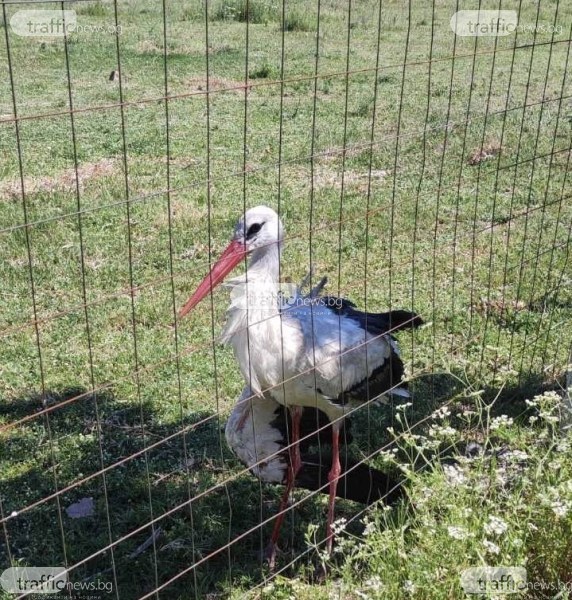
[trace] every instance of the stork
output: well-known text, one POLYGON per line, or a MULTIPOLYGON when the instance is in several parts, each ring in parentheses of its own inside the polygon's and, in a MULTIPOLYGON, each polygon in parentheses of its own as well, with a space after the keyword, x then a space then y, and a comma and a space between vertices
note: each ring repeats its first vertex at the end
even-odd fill
MULTIPOLYGON (((291 414, 290 466, 281 505, 284 509, 302 465, 299 443, 301 423, 305 408, 320 409, 331 423, 332 461, 328 476, 329 486, 329 501, 326 530, 327 550, 331 551, 333 540, 332 527, 337 486, 341 471, 339 456, 340 433, 346 413, 369 401, 385 399, 387 395, 409 396, 403 377, 403 367, 396 341, 389 333, 400 329, 417 327, 424 322, 415 313, 398 310, 385 313, 368 313, 360 311, 348 300, 327 296, 312 298, 295 295, 286 298, 279 280, 280 258, 284 237, 284 226, 275 211, 265 206, 257 206, 246 211, 237 223, 231 241, 218 260, 180 311, 179 318, 184 317, 207 295, 214 290, 239 263, 249 258, 245 274, 227 281, 232 290, 231 303, 220 341, 231 344, 248 388, 259 401, 269 395, 276 402, 288 408, 291 414)), ((277 518, 267 554, 270 562, 274 562, 275 546, 283 515, 282 511, 277 518)))

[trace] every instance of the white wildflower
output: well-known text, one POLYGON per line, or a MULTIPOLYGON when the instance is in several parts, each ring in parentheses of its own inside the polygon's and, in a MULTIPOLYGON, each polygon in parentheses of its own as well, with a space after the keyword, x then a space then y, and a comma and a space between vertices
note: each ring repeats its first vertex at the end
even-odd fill
POLYGON ((414 583, 410 580, 406 580, 403 585, 403 588, 405 592, 412 594, 415 590, 416 587, 414 583))
POLYGON ((489 516, 489 521, 485 524, 484 529, 487 534, 502 535, 508 528, 508 524, 502 519, 498 517, 494 516, 489 516))
POLYGON ((540 417, 544 419, 547 423, 557 424, 560 420, 559 416, 553 415, 549 413, 545 412, 540 412, 540 417))
POLYGON ((504 427, 509 426, 513 424, 513 418, 507 416, 503 414, 498 417, 493 418, 493 419, 490 423, 490 430, 496 430, 504 426, 504 427))
POLYGON ((396 410, 399 411, 404 411, 408 408, 412 406, 412 402, 407 402, 396 406, 396 410))
POLYGON ((523 462, 529 459, 529 455, 525 452, 520 450, 512 450, 504 454, 505 458, 509 459, 515 462, 523 462))
POLYGON ((458 540, 462 540, 467 538, 468 533, 466 529, 462 527, 456 526, 447 526, 447 530, 449 537, 458 540))
POLYGON ((537 420, 538 422, 538 417, 536 416, 530 416, 529 418, 529 422, 530 424, 534 424, 537 420))
POLYGON ((561 517, 565 517, 568 513, 570 509, 570 503, 565 501, 557 500, 551 503, 551 507, 556 516, 561 517))
POLYGON ((461 468, 455 465, 445 465, 443 468, 445 476, 449 484, 453 486, 458 486, 464 484, 466 480, 466 476, 461 468))
POLYGON ((432 414, 432 418, 435 419, 444 419, 449 416, 450 416, 451 412, 448 406, 443 406, 435 410, 432 414))
POLYGON ((457 432, 457 430, 449 426, 443 426, 431 425, 429 430, 429 434, 434 437, 449 437, 454 436, 457 432))
POLYGON ((500 553, 500 547, 494 543, 488 540, 484 540, 483 545, 485 547, 486 551, 490 553, 495 555, 500 553))
POLYGON ((378 576, 376 575, 371 577, 364 582, 365 587, 374 589, 379 590, 383 589, 384 585, 382 579, 378 576))
POLYGON ((332 524, 332 530, 335 535, 337 535, 343 531, 345 530, 347 522, 346 518, 342 517, 335 520, 332 524))
POLYGON ((331 558, 330 553, 326 550, 321 550, 323 551, 319 551, 318 554, 319 558, 322 563, 327 563, 330 559, 331 558))
POLYGON ((367 522, 365 526, 363 531, 363 535, 366 536, 373 534, 376 530, 377 529, 375 523, 372 521, 368 522, 367 522))

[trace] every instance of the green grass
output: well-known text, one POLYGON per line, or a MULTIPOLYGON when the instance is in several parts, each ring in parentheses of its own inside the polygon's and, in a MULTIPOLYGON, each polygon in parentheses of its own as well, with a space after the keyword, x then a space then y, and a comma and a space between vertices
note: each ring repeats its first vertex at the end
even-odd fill
MULTIPOLYGON (((529 423, 524 399, 560 386, 569 360, 572 293, 570 270, 570 66, 567 43, 546 44, 550 34, 522 32, 513 56, 513 38, 454 38, 448 24, 454 5, 437 1, 434 25, 431 4, 413 3, 406 69, 407 13, 398 2, 382 3, 379 71, 375 70, 378 38, 376 1, 354 2, 348 24, 347 3, 321 3, 317 90, 314 98, 317 4, 287 2, 287 18, 297 14, 313 26, 283 28, 281 4, 249 1, 247 62, 245 2, 209 2, 207 41, 203 2, 168 2, 166 49, 160 4, 144 1, 118 3, 120 66, 117 59, 113 3, 74 3, 80 25, 104 28, 73 33, 66 49, 61 39, 19 38, 8 30, 19 125, 15 130, 9 77, 0 78, 0 425, 6 425, 74 397, 80 398, 1 433, 1 511, 9 515, 136 453, 142 453, 105 473, 97 476, 6 522, 12 561, 25 564, 73 564, 232 475, 234 480, 161 519, 156 546, 130 559, 131 553, 153 533, 149 527, 117 545, 114 553, 120 598, 138 598, 169 578, 273 514, 281 491, 239 474, 240 466, 226 447, 221 427, 243 384, 230 349, 213 344, 208 303, 173 331, 173 297, 178 308, 207 270, 210 214, 212 254, 220 253, 244 204, 279 204, 288 235, 282 271, 297 282, 307 271, 310 254, 317 275, 329 274, 329 292, 339 291, 368 309, 414 308, 429 324, 413 336, 399 336, 414 395, 408 427, 427 438, 430 421, 414 426, 444 403, 468 407, 482 417, 478 422, 455 418, 456 439, 450 449, 436 448, 424 470, 407 469, 407 501, 387 513, 367 513, 379 527, 362 537, 363 516, 352 523, 324 586, 313 583, 312 569, 322 561, 311 545, 314 534, 323 533, 324 498, 310 497, 296 509, 284 535, 279 567, 309 550, 266 595, 319 595, 355 589, 375 597, 365 583, 378 575, 390 591, 380 597, 399 598, 410 579, 419 598, 457 597, 460 565, 527 560, 530 579, 566 580, 570 554, 569 515, 560 519, 539 499, 542 486, 569 498, 570 451, 555 451, 552 429, 529 423), (518 507, 522 484, 475 495, 473 485, 447 488, 443 465, 455 463, 472 440, 488 448, 482 460, 463 466, 470 485, 493 472, 492 457, 503 448, 527 451, 530 487, 525 496, 539 530, 525 535, 526 519, 518 507), (501 544, 500 555, 484 556, 482 531, 489 513, 504 519, 524 545, 518 550, 501 544), (97 516, 71 521, 61 510, 86 495, 94 498, 97 516), (492 401, 494 417, 506 413, 516 421, 501 432, 484 427, 492 401), (207 154, 206 48, 210 72, 210 158, 207 154), (448 536, 447 526, 459 526, 474 534, 461 545, 448 536), (65 58, 69 57, 74 118, 72 138, 65 58), (555 454, 562 457, 560 474, 537 466, 555 454), (26 196, 22 202, 16 133, 20 140, 26 196), (108 74, 121 67, 124 112, 122 116, 119 85, 108 74), (285 45, 284 86, 279 85, 282 38, 285 45), (76 154, 81 181, 79 199, 74 184, 76 154), (164 94, 167 55, 168 139, 164 94), (478 517, 463 516, 463 508, 482 508, 478 517), (32 265, 37 332, 28 265, 32 265), (502 148, 475 162, 483 149, 502 148), (445 551, 449 565, 436 564, 445 551)), ((167 588, 167 597, 239 597, 265 581, 258 554, 270 531, 267 525, 208 561, 167 588)), ((396 410, 373 408, 360 416, 352 452, 363 457, 388 443, 400 448, 399 463, 421 466, 418 447, 404 448, 386 429, 400 430, 396 410)), ((563 25, 555 41, 569 38, 572 10, 564 3, 541 3, 538 23, 563 25)), ((73 577, 111 580, 109 551, 78 568, 73 577)), ((219 333, 228 297, 223 291, 214 294, 215 333, 219 333)), ((338 513, 349 520, 362 508, 340 502, 338 513)), ((535 23, 536 5, 525 5, 519 22, 535 23)), ((1 51, 0 68, 8 74, 8 54, 1 51)), ((11 560, 1 545, 0 567, 11 560)), ((6 5, 8 20, 18 6, 6 5)))
POLYGON ((286 13, 282 22, 282 27, 283 31, 288 32, 298 31, 305 32, 316 30, 316 22, 309 18, 307 13, 306 13, 301 10, 293 10, 286 13))
POLYGON ((276 9, 273 4, 264 0, 221 0, 215 6, 212 15, 212 19, 220 21, 228 20, 241 22, 243 23, 247 22, 255 24, 264 24, 273 19, 276 13, 276 9))

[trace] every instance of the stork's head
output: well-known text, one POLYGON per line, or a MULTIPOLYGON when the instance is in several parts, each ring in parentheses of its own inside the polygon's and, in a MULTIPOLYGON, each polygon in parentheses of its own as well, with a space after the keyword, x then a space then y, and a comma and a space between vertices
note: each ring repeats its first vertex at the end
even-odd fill
POLYGON ((276 212, 267 206, 262 205, 247 210, 239 220, 235 228, 233 240, 239 244, 244 248, 246 255, 259 249, 263 251, 275 245, 280 245, 283 237, 283 226, 276 212))
POLYGON ((253 254, 253 260, 273 250, 279 249, 283 238, 283 226, 276 212, 270 208, 262 205, 247 210, 237 223, 232 240, 225 250, 179 313, 179 318, 183 317, 209 293, 213 291, 236 266, 248 255, 253 254))

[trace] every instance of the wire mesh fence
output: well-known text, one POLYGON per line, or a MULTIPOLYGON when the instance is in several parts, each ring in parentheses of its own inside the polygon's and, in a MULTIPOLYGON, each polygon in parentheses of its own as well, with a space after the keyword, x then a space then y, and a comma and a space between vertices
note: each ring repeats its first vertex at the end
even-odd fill
MULTIPOLYGON (((0 435, 2 440, 0 510, 3 567, 61 565, 76 584, 91 584, 98 597, 236 597, 261 591, 280 575, 313 563, 324 545, 328 479, 324 475, 311 491, 295 491, 286 513, 276 567, 270 571, 263 557, 283 488, 256 480, 252 473, 280 454, 285 465, 293 423, 281 412, 286 444, 244 466, 226 445, 224 427, 238 399, 252 410, 263 400, 247 389, 231 349, 218 343, 229 294, 216 291, 184 320, 177 313, 231 238, 236 220, 250 207, 267 204, 276 210, 285 228, 280 280, 299 282, 310 271, 310 288, 327 275, 329 296, 345 297, 370 314, 402 308, 420 314, 426 325, 410 333, 388 328, 399 340, 411 396, 407 430, 399 431, 399 397, 380 407, 370 392, 344 419, 342 465, 346 490, 368 465, 381 470, 401 438, 430 430, 435 410, 469 404, 475 394, 518 416, 523 398, 563 385, 571 350, 571 182, 572 91, 570 77, 572 10, 567 3, 479 2, 469 9, 514 11, 519 20, 508 32, 497 19, 478 34, 455 35, 453 18, 460 2, 210 0, 205 2, 52 1, 48 2, 2 0, 0 240, 3 255, 0 324, 0 435)), ((327 419, 302 432, 321 466, 332 463, 327 419)), ((342 500, 335 510, 350 526, 359 523, 368 507, 342 500)), ((386 501, 408 475, 389 471, 386 501)), ((455 445, 445 438, 431 457, 435 464, 455 445)), ((290 382, 285 379, 261 388, 268 398, 290 382)))

